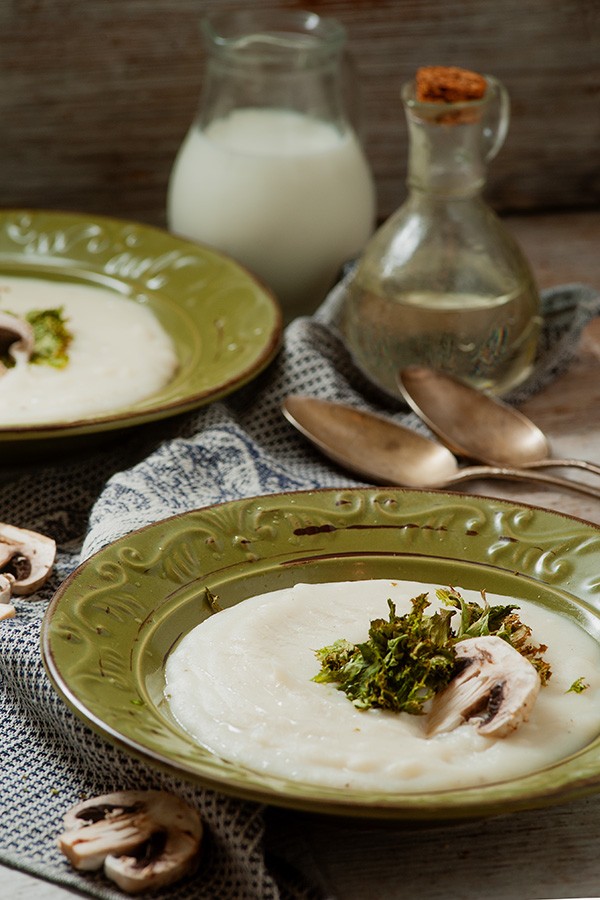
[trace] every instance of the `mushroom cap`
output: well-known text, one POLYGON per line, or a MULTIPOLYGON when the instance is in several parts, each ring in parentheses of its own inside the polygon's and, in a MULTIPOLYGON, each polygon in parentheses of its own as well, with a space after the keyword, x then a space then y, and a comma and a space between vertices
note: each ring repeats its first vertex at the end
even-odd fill
MULTIPOLYGON (((33 351, 35 342, 33 329, 30 323, 26 320, 10 313, 0 310, 0 357, 9 354, 16 360, 16 353, 23 353, 29 359, 33 351)), ((2 370, 6 371, 6 367, 2 364, 2 370)))
POLYGON ((15 580, 15 576, 10 573, 0 573, 0 604, 8 604, 12 595, 12 590, 15 580))
POLYGON ((527 720, 537 697, 541 684, 539 676, 534 666, 505 640, 491 635, 463 640, 455 645, 457 659, 463 661, 463 667, 446 688, 434 697, 428 719, 427 730, 428 736, 450 731, 466 722, 472 723, 480 734, 493 738, 504 738, 527 720))
POLYGON ((105 874, 127 893, 134 894, 171 884, 191 872, 197 859, 201 839, 189 830, 171 829, 166 831, 154 831, 148 840, 144 842, 139 853, 134 850, 120 855, 110 854, 105 859, 104 868, 105 874))
POLYGON ((0 621, 11 618, 14 618, 16 614, 16 609, 13 605, 9 603, 3 602, 0 606, 0 621))
POLYGON ((191 871, 197 860, 203 829, 199 814, 178 797, 162 791, 122 791, 90 799, 75 806, 67 812, 64 821, 65 832, 58 838, 58 846, 78 870, 95 870, 104 866, 105 874, 127 892, 134 894, 172 883, 191 871))
POLYGON ((39 533, 0 522, 0 572, 5 575, 13 574, 12 595, 29 595, 38 589, 50 576, 56 555, 56 544, 53 539, 39 533))

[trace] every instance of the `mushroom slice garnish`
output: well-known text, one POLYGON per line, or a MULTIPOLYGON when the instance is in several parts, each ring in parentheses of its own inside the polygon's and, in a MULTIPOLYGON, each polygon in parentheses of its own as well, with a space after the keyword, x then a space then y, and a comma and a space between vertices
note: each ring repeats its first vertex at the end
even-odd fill
POLYGON ((537 697, 541 684, 539 676, 534 666, 505 640, 496 636, 484 636, 462 640, 455 645, 456 656, 462 667, 446 688, 434 697, 428 718, 427 729, 428 736, 450 731, 466 722, 472 723, 480 734, 492 738, 504 738, 526 721, 537 697))
POLYGON ((50 577, 56 554, 56 544, 54 540, 42 534, 13 526, 5 523, 0 523, 0 573, 13 576, 12 595, 28 595, 37 590, 50 577))
POLYGON ((0 604, 8 604, 12 595, 12 590, 15 579, 15 576, 10 573, 0 573, 0 604))
MULTIPOLYGON (((28 360, 31 356, 35 343, 34 332, 30 322, 4 311, 0 311, 0 358, 9 354, 16 361, 20 353, 28 360)), ((7 370, 3 363, 1 364, 0 374, 7 370)))
POLYGON ((104 795, 77 804, 66 815, 64 821, 65 832, 58 838, 58 846, 76 869, 83 870, 96 870, 104 866, 105 874, 127 893, 136 894, 173 883, 192 870, 197 860, 203 829, 198 812, 176 796, 160 791, 139 791, 131 790, 104 795))
POLYGON ((13 605, 9 603, 3 602, 0 606, 0 621, 11 618, 14 618, 16 614, 16 609, 13 605))

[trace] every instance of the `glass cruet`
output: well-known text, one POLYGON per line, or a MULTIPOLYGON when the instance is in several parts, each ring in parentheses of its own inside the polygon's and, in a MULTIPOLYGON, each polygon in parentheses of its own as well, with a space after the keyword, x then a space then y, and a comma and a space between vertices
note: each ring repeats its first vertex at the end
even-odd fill
POLYGON ((440 368, 494 393, 504 394, 522 382, 532 371, 541 321, 539 297, 530 268, 515 240, 482 196, 487 163, 495 157, 504 140, 510 119, 507 90, 493 77, 485 76, 486 88, 482 99, 457 102, 417 101, 414 80, 402 86, 402 99, 408 124, 409 152, 406 202, 373 235, 349 278, 340 317, 340 330, 358 366, 376 385, 397 398, 397 372, 404 366, 415 364, 440 368))
POLYGON ((199 112, 179 150, 171 175, 167 200, 168 226, 174 233, 219 248, 251 270, 272 289, 280 301, 286 320, 315 309, 335 280, 342 266, 361 251, 375 225, 375 196, 372 176, 359 139, 350 105, 352 69, 347 63, 345 30, 337 20, 308 12, 247 10, 211 14, 202 23, 207 58, 199 112))

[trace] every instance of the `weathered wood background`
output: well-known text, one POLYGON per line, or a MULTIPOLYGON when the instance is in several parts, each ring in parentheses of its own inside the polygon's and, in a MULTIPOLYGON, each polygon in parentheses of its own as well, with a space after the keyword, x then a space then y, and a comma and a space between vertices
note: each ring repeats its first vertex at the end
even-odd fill
POLYGON ((198 23, 204 12, 216 8, 307 6, 318 13, 335 16, 345 24, 359 74, 364 111, 365 144, 376 179, 380 217, 386 217, 405 197, 406 133, 398 87, 422 64, 455 64, 494 74, 506 84, 512 100, 512 120, 507 143, 490 169, 487 197, 498 210, 591 209, 600 207, 600 2, 593 0, 325 0, 307 4, 269 0, 5 0, 0 0, 0 205, 67 209, 117 215, 163 226, 167 179, 178 147, 195 112, 203 73, 203 53, 198 23))

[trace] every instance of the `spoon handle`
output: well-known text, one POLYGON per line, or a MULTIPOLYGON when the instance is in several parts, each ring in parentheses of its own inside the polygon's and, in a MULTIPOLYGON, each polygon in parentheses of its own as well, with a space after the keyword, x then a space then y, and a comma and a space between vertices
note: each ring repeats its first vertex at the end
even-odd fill
POLYGON ((600 499, 600 489, 591 486, 578 481, 534 471, 530 468, 522 469, 481 465, 462 468, 454 475, 447 479, 446 483, 458 483, 471 480, 489 478, 528 482, 536 482, 561 488, 565 488, 600 499))
POLYGON ((522 464, 523 469, 542 469, 556 467, 578 468, 600 476, 600 466, 591 462, 579 459, 571 459, 549 458, 547 459, 539 460, 522 464))

